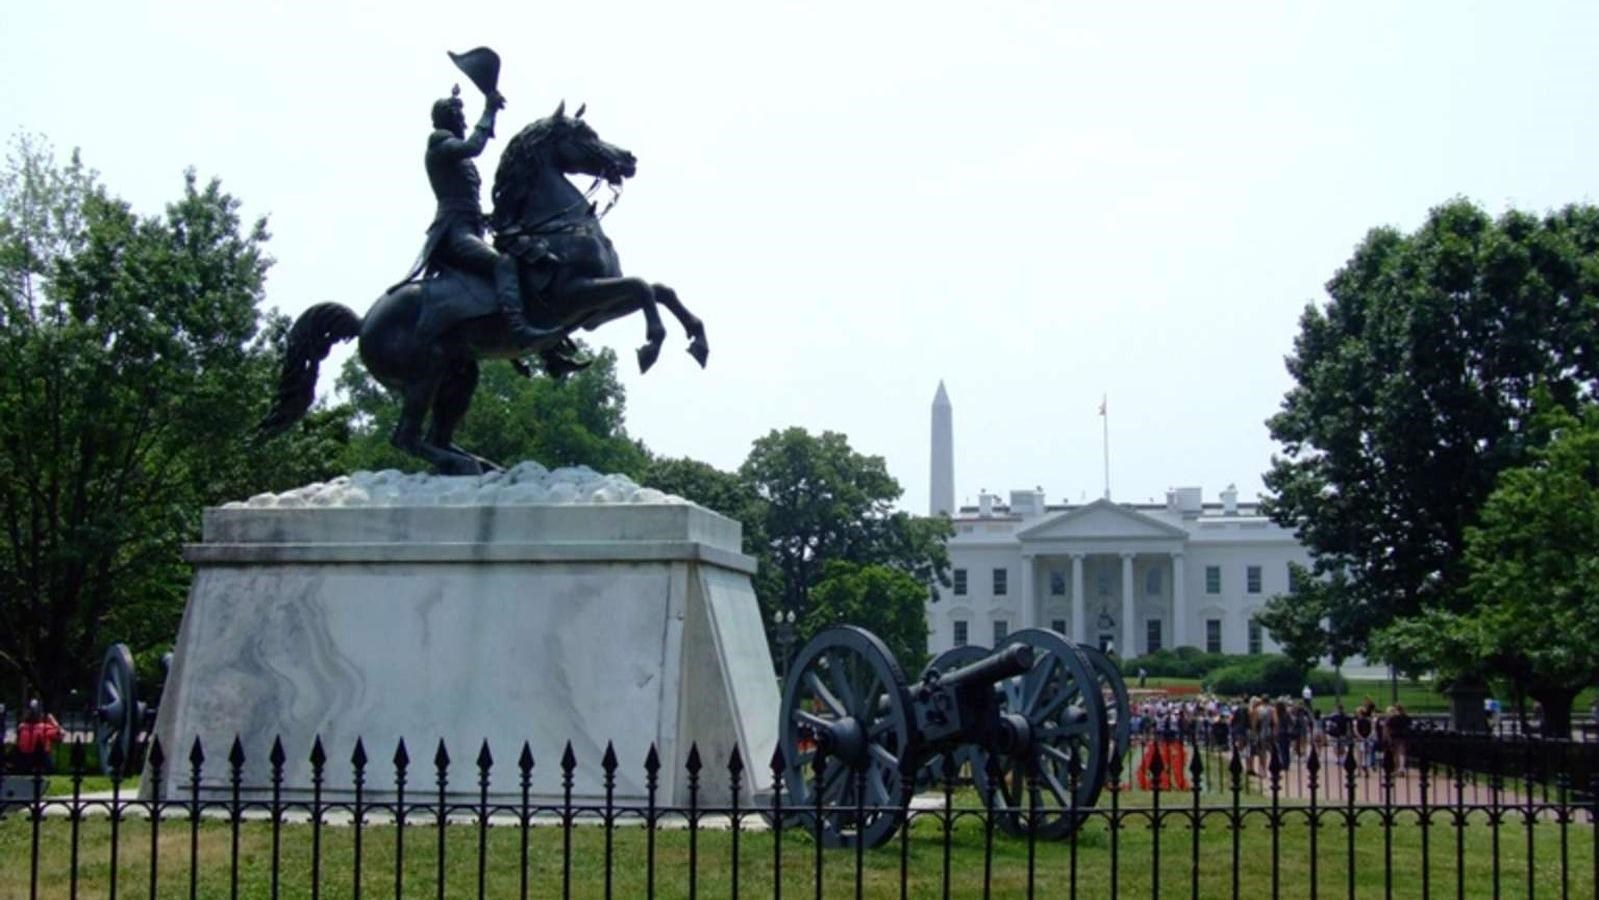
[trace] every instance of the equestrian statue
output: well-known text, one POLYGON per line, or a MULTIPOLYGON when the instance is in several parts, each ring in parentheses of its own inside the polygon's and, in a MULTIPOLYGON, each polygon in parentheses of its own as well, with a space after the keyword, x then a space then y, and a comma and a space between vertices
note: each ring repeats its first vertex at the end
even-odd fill
POLYGON ((481 48, 449 57, 485 95, 484 111, 469 134, 458 88, 435 104, 423 163, 438 205, 420 256, 408 276, 377 299, 363 318, 341 303, 321 303, 306 310, 291 327, 274 405, 257 428, 263 438, 281 434, 304 416, 312 404, 319 365, 334 344, 357 337, 360 360, 371 375, 401 400, 401 415, 390 440, 395 447, 428 461, 439 474, 470 475, 499 467, 453 444, 453 435, 476 390, 480 359, 505 359, 530 376, 524 357, 538 356, 546 373, 557 378, 586 367, 569 336, 638 311, 644 315, 646 342, 636 351, 641 373, 654 365, 666 333, 656 306, 666 306, 690 338, 688 352, 703 368, 709 353, 703 326, 668 286, 622 275, 618 256, 599 224, 637 168, 634 154, 601 140, 584 119, 584 106, 568 117, 563 100, 552 115, 527 125, 508 142, 495 173, 491 214, 485 216, 479 202, 480 178, 474 159, 483 151, 506 99, 497 90, 500 60, 491 49, 481 48), (611 192, 606 208, 597 210, 590 198, 602 184, 611 192), (568 174, 593 178, 586 193, 569 182, 568 174))

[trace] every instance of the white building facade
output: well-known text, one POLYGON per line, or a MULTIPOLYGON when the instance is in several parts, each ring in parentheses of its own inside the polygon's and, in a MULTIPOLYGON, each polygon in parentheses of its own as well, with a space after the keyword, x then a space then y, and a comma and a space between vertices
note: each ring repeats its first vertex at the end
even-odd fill
POLYGON ((1236 489, 1223 490, 1218 502, 1204 503, 1199 487, 1170 490, 1165 504, 1122 504, 1103 499, 1079 505, 1046 506, 1042 491, 1012 491, 1007 505, 997 496, 982 494, 977 508, 965 507, 952 517, 955 533, 948 546, 954 583, 927 606, 930 653, 965 644, 996 646, 1011 630, 1049 626, 1075 640, 1111 649, 1126 658, 1180 645, 1234 654, 1276 652, 1278 646, 1254 619, 1270 597, 1289 592, 1290 564, 1309 565, 1309 554, 1289 532, 1260 515, 1256 504, 1237 502, 1236 489))

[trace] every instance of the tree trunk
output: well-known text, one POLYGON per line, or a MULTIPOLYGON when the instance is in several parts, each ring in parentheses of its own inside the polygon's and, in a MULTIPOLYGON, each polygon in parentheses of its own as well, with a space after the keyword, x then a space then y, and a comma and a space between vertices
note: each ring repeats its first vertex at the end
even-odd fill
POLYGON ((1571 740, 1571 721, 1572 705, 1579 690, 1569 687, 1537 687, 1529 689, 1528 693, 1542 705, 1543 715, 1540 734, 1544 737, 1571 740))

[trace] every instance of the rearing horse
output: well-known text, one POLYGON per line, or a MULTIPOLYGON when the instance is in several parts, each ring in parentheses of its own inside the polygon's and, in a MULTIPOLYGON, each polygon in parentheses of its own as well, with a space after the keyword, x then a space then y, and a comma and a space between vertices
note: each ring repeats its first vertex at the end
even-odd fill
POLYGON ((641 372, 654 365, 666 334, 656 304, 667 307, 690 338, 688 352, 704 367, 709 352, 703 325, 668 286, 622 275, 619 260, 589 199, 568 181, 566 174, 586 175, 617 189, 637 171, 634 154, 601 140, 579 112, 567 117, 563 103, 552 115, 528 125, 508 143, 496 171, 491 221, 498 250, 517 257, 529 322, 553 333, 529 350, 512 345, 488 279, 455 270, 398 285, 377 299, 363 318, 339 303, 312 305, 291 327, 275 403, 257 429, 266 438, 284 431, 304 416, 312 403, 319 365, 334 344, 357 336, 360 359, 370 374, 399 398, 403 409, 390 441, 400 449, 427 460, 441 474, 479 474, 495 465, 453 444, 453 434, 469 406, 478 378, 478 359, 518 359, 528 353, 555 355, 575 329, 588 330, 634 312, 644 313, 646 342, 636 351, 641 372))

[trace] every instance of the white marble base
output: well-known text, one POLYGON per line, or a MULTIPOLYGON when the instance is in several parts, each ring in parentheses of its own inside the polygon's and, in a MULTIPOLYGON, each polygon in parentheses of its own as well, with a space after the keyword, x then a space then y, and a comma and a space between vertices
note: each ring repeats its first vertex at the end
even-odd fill
POLYGON ((156 726, 168 758, 159 788, 166 797, 188 797, 190 747, 197 736, 203 743, 202 793, 215 800, 229 795, 228 749, 237 734, 245 749, 244 786, 268 787, 272 738, 284 741, 284 797, 306 799, 312 784, 309 754, 318 735, 328 756, 323 797, 347 802, 354 788, 350 759, 359 735, 369 756, 364 789, 370 800, 393 800, 395 743, 404 736, 410 761, 405 794, 421 803, 438 792, 434 757, 441 737, 450 756, 448 794, 459 801, 478 798, 477 754, 486 739, 493 756, 490 799, 520 799, 518 757, 525 740, 536 759, 531 788, 536 803, 560 802, 562 751, 569 740, 577 761, 573 797, 582 804, 603 799, 600 763, 609 740, 618 755, 616 802, 638 804, 646 797, 643 762, 652 743, 662 759, 658 802, 687 805, 685 761, 693 741, 702 753, 701 804, 727 802, 727 761, 736 745, 746 765, 740 803, 766 784, 777 731, 778 691, 750 579, 754 562, 739 553, 739 524, 690 504, 629 505, 232 508, 206 511, 203 542, 186 553, 197 569, 156 726))

